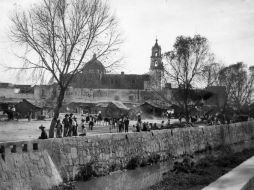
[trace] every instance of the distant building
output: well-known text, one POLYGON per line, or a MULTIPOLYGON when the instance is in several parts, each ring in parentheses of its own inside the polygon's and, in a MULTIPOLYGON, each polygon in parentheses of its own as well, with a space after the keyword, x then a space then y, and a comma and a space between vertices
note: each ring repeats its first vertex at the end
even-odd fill
POLYGON ((16 85, 9 83, 0 83, 0 103, 4 101, 8 102, 8 100, 13 99, 21 100, 24 99, 34 99, 34 90, 32 86, 30 85, 16 85))
POLYGON ((24 100, 24 99, 29 101, 34 102, 35 98, 33 88, 31 85, 15 85, 8 83, 0 83, 0 111, 5 111, 7 110, 9 106, 16 105, 24 100))

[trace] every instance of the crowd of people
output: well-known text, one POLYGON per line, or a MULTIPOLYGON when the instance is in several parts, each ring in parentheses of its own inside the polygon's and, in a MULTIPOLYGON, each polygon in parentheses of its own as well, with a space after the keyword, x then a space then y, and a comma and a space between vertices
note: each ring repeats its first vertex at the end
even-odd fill
MULTIPOLYGON (((72 114, 65 114, 65 116, 63 120, 57 119, 54 132, 54 136, 57 138, 67 137, 74 136, 78 136, 78 127, 79 125, 76 117, 71 113, 72 114)), ((80 136, 85 136, 87 131, 86 128, 85 123, 85 119, 83 118, 81 118, 81 122, 80 124, 81 128, 81 132, 80 136)), ((45 132, 46 133, 44 129, 45 127, 43 126, 38 127, 41 129, 41 137, 40 135, 39 139, 46 139, 47 137, 47 133, 45 136, 45 132)), ((94 121, 92 117, 91 118, 89 121, 89 128, 92 129, 93 121, 94 121)))
MULTIPOLYGON (((109 127, 110 134, 113 130, 120 133, 123 132, 129 132, 130 121, 128 116, 121 115, 117 118, 109 117, 103 117, 100 111, 97 115, 88 114, 82 115, 80 122, 78 122, 77 118, 72 114, 66 114, 63 120, 57 119, 55 127, 55 137, 58 138, 74 136, 86 136, 88 130, 93 130, 95 124, 101 126, 105 125, 109 127), (77 128, 80 127, 80 130, 77 128)), ((187 126, 193 126, 193 124, 200 122, 204 123, 208 125, 227 124, 237 122, 250 120, 249 117, 243 116, 239 117, 233 116, 229 117, 228 115, 222 114, 210 114, 206 115, 195 115, 190 116, 189 125, 187 126)), ((186 121, 183 121, 184 116, 180 114, 174 117, 170 112, 163 115, 161 123, 156 123, 142 122, 141 115, 140 113, 137 114, 136 121, 135 125, 131 125, 136 132, 154 130, 166 128, 170 126, 170 120, 173 116, 175 119, 179 119, 179 124, 186 121)), ((48 138, 43 126, 38 127, 42 130, 41 136, 38 138, 43 139, 48 138)))
MULTIPOLYGON (((58 138, 76 136, 86 136, 88 130, 93 130, 95 124, 109 126, 109 132, 111 133, 113 129, 117 129, 115 130, 120 133, 123 132, 128 132, 129 130, 129 120, 128 116, 121 116, 118 118, 103 118, 101 114, 101 112, 100 111, 97 115, 87 114, 82 116, 79 124, 77 117, 72 114, 65 114, 65 116, 63 120, 57 119, 54 132, 54 137, 58 138), (80 130, 78 130, 78 127, 80 127, 80 130), (79 133, 78 135, 78 131, 82 131, 79 133)), ((45 130, 45 127, 41 125, 38 129, 41 129, 41 135, 38 139, 47 139, 48 137, 45 130)))

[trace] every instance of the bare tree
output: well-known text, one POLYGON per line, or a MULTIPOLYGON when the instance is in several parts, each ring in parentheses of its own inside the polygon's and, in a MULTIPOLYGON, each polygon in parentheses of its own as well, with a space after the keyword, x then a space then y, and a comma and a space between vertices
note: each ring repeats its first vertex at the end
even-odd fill
POLYGON ((193 38, 189 37, 181 36, 177 37, 175 42, 173 51, 165 53, 165 59, 166 63, 165 68, 165 75, 178 87, 179 93, 174 94, 181 94, 181 99, 178 98, 178 102, 180 106, 183 110, 183 113, 187 122, 189 122, 190 112, 190 105, 192 101, 192 91, 193 87, 198 87, 197 84, 199 84, 201 78, 204 74, 205 67, 209 64, 211 59, 208 41, 206 38, 196 34, 193 38))
POLYGON ((59 111, 62 106, 66 90, 74 77, 77 74, 92 55, 93 53, 97 53, 98 57, 106 57, 117 50, 121 41, 119 32, 117 30, 117 24, 116 20, 110 11, 108 4, 102 0, 43 0, 38 4, 33 6, 28 11, 18 12, 11 18, 12 23, 11 34, 11 39, 15 42, 27 48, 26 54, 20 57, 25 63, 19 68, 23 70, 31 69, 41 77, 51 75, 58 85, 59 89, 59 94, 57 98, 57 104, 54 111, 54 118, 51 123, 49 137, 52 138, 54 134, 55 119, 59 117, 59 111))

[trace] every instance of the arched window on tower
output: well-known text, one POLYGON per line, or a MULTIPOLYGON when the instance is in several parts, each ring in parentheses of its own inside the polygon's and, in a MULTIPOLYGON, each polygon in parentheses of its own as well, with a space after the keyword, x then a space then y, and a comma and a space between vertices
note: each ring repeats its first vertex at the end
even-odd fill
POLYGON ((158 67, 158 63, 159 62, 155 61, 155 67, 158 67))

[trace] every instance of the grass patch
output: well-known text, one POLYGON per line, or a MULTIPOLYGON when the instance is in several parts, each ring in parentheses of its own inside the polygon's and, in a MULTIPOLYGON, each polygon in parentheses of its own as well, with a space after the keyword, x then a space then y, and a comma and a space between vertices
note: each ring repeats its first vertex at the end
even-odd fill
POLYGON ((49 190, 76 190, 76 188, 73 182, 66 182, 68 183, 63 183, 57 186, 55 186, 49 190))
POLYGON ((96 176, 96 174, 93 168, 93 162, 90 162, 80 167, 78 174, 75 176, 75 180, 82 180, 84 181, 89 180, 92 176, 96 176))
POLYGON ((155 153, 152 153, 149 158, 148 161, 149 164, 158 163, 160 160, 160 155, 155 153))
POLYGON ((112 172, 116 170, 116 164, 115 163, 111 165, 110 164, 109 171, 110 172, 112 172))
POLYGON ((136 156, 130 159, 130 160, 127 164, 126 169, 130 169, 130 170, 134 169, 138 167, 142 167, 152 164, 156 163, 160 161, 160 155, 155 153, 152 153, 148 158, 147 160, 147 158, 143 158, 139 156, 136 156))
POLYGON ((131 158, 127 164, 126 168, 132 170, 138 167, 139 165, 140 167, 141 160, 142 159, 138 156, 131 158))

